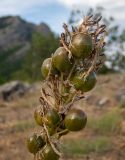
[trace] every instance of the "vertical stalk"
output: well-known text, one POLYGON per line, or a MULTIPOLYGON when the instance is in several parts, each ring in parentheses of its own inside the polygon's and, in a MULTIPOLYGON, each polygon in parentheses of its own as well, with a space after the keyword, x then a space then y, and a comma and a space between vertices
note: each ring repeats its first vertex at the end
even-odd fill
POLYGON ((61 79, 60 90, 60 94, 62 94, 63 86, 63 76, 64 76, 62 72, 61 73, 61 79))
POLYGON ((78 61, 78 59, 76 59, 70 72, 67 78, 67 80, 69 80, 73 72, 78 61))

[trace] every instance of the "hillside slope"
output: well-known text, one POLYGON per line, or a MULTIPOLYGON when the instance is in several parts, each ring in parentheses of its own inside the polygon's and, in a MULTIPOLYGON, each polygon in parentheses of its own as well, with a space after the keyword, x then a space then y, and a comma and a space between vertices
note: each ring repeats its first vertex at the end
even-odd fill
POLYGON ((42 23, 38 25, 36 25, 32 23, 30 23, 22 19, 21 17, 17 16, 7 16, 9 17, 4 17, 0 18, 0 51, 3 50, 7 50, 13 47, 20 45, 24 46, 26 42, 27 43, 30 42, 31 38, 33 32, 37 32, 42 34, 46 36, 50 34, 51 32, 50 28, 44 23, 42 23))
POLYGON ((28 22, 22 19, 21 17, 17 16, 7 16, 5 17, 1 17, 0 20, 0 83, 9 80, 10 73, 20 69, 23 62, 23 59, 27 53, 27 52, 31 47, 31 46, 32 35, 35 33, 41 34, 41 35, 46 37, 50 35, 52 33, 49 27, 44 23, 42 23, 38 25, 31 23, 28 22))
MULTIPOLYGON (((86 93, 86 98, 74 105, 83 109, 87 113, 88 120, 86 128, 82 131, 69 134, 62 139, 64 145, 63 147, 65 151, 65 158, 62 160, 124 160, 125 158, 125 82, 125 75, 117 74, 112 75, 100 76, 98 78, 98 83, 92 92, 86 93)), ((0 101, 0 123, 1 121, 0 130, 0 137, 1 141, 0 146, 0 160, 13 160, 16 156, 16 160, 25 160, 29 159, 33 160, 33 156, 28 151, 26 147, 26 137, 32 133, 37 131, 41 128, 35 124, 33 113, 35 108, 39 105, 38 99, 40 95, 40 84, 38 83, 34 85, 36 85, 36 89, 21 98, 18 98, 8 103, 0 101)))

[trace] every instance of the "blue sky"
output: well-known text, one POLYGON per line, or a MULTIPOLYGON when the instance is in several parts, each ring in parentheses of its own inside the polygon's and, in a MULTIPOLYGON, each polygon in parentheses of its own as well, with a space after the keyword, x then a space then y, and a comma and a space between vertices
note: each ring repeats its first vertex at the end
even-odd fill
POLYGON ((53 31, 59 33, 57 32, 61 32, 62 28, 62 24, 63 22, 67 22, 68 19, 70 14, 70 9, 67 8, 59 4, 53 3, 51 4, 50 4, 43 6, 39 6, 35 9, 32 10, 31 13, 23 13, 22 16, 26 18, 24 19, 30 20, 28 21, 34 22, 38 24, 42 21, 46 22, 52 29, 53 31))
POLYGON ((83 10, 83 14, 86 14, 88 8, 90 7, 94 7, 98 5, 104 6, 103 7, 107 10, 105 11, 106 15, 106 16, 113 15, 118 23, 123 27, 125 27, 125 0, 24 0, 0 0, 0 16, 7 15, 19 15, 23 18, 31 22, 37 23, 44 22, 48 24, 52 29, 54 32, 59 33, 63 30, 62 27, 62 23, 67 21, 69 17, 70 12, 74 6, 76 6, 82 10, 83 10))

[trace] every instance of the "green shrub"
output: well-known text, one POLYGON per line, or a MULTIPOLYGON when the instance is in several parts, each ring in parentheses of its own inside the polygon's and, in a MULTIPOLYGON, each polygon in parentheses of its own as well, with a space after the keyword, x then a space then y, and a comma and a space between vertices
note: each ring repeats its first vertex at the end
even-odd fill
POLYGON ((120 123, 122 119, 120 114, 118 110, 115 110, 111 111, 107 113, 106 113, 102 116, 99 118, 91 118, 88 122, 88 127, 100 134, 105 134, 103 135, 109 134, 107 135, 112 134, 118 132, 119 128, 119 123, 120 123))
POLYGON ((64 151, 65 152, 68 154, 69 152, 69 156, 79 156, 84 154, 88 154, 92 152, 101 153, 103 153, 110 150, 112 145, 110 140, 109 139, 109 138, 103 136, 99 136, 101 137, 98 137, 90 139, 81 139, 73 140, 69 140, 65 142, 64 151))
POLYGON ((107 74, 113 72, 113 70, 112 72, 110 68, 108 68, 108 66, 104 64, 102 67, 102 68, 99 69, 98 73, 101 74, 107 74))
POLYGON ((125 108, 125 100, 123 100, 122 102, 121 100, 119 107, 121 108, 125 108))

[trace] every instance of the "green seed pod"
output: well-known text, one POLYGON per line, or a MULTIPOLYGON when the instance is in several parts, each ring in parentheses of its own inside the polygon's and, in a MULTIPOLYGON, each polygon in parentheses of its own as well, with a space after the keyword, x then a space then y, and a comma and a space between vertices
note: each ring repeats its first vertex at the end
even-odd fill
POLYGON ((30 152, 34 154, 36 154, 45 144, 45 143, 44 139, 40 136, 36 134, 34 134, 28 138, 27 141, 27 147, 29 151, 30 152))
POLYGON ((37 124, 41 126, 43 125, 43 119, 40 109, 39 108, 35 110, 34 114, 34 118, 37 124))
POLYGON ((92 37, 90 35, 82 33, 80 33, 73 35, 73 36, 71 40, 71 42, 70 49, 72 53, 75 57, 82 58, 87 58, 90 54, 92 52, 93 46, 92 37))
POLYGON ((44 120, 45 124, 49 126, 50 127, 54 127, 58 125, 60 121, 60 117, 58 113, 55 109, 52 109, 48 111, 45 115, 44 120))
POLYGON ((74 85, 74 86, 77 90, 81 90, 83 92, 87 92, 93 89, 97 81, 96 79, 96 75, 95 72, 91 72, 88 76, 86 80, 84 82, 84 77, 81 77, 81 74, 76 74, 73 78, 72 76, 72 80, 71 80, 74 85))
POLYGON ((56 154, 50 145, 51 144, 47 144, 44 148, 42 152, 42 158, 41 156, 42 160, 59 160, 59 155, 56 154))
POLYGON ((82 110, 78 109, 74 109, 70 110, 67 114, 65 118, 65 124, 66 128, 70 131, 79 131, 85 127, 87 122, 87 116, 86 115, 82 110))
POLYGON ((48 76, 49 72, 49 70, 52 75, 58 74, 58 72, 53 66, 51 61, 53 60, 50 58, 48 58, 44 60, 42 66, 41 67, 41 71, 44 78, 46 78, 48 76))
POLYGON ((68 57, 68 54, 64 47, 59 47, 55 52, 52 58, 52 62, 53 66, 59 70, 61 72, 69 72, 69 71, 72 67, 73 65, 70 61, 68 57))
POLYGON ((49 127, 47 126, 48 131, 50 136, 51 136, 55 133, 55 129, 51 127, 49 127))

